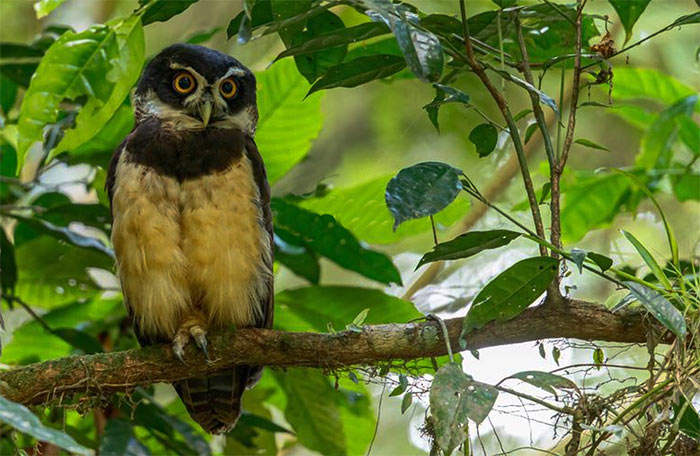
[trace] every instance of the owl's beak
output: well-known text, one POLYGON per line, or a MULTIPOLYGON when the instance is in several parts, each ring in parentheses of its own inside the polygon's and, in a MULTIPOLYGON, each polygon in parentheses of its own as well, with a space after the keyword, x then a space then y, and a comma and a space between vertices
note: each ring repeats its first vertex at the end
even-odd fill
POLYGON ((212 102, 208 100, 199 105, 199 114, 203 125, 205 128, 208 124, 211 116, 212 110, 212 102))

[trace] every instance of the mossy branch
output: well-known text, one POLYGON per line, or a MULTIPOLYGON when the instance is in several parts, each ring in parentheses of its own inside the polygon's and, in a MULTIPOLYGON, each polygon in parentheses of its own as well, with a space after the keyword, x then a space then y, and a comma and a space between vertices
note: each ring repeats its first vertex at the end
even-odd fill
MULTIPOLYGON (((259 329, 245 329, 215 333, 210 336, 210 362, 193 346, 187 346, 184 364, 175 358, 169 346, 162 345, 111 353, 75 356, 13 368, 0 373, 0 394, 8 399, 28 405, 60 401, 75 394, 97 397, 157 382, 170 382, 202 375, 241 364, 287 367, 341 368, 356 365, 368 365, 395 360, 406 360, 445 355, 447 351, 439 322, 427 321, 418 323, 365 326, 361 332, 345 331, 331 334, 291 332, 259 329)), ((644 344, 650 320, 640 314, 613 314, 602 306, 586 302, 569 300, 562 306, 539 306, 528 309, 510 321, 490 324, 467 335, 467 350, 551 338, 568 338, 644 344)), ((456 318, 445 321, 452 347, 457 350, 463 319, 456 318)))

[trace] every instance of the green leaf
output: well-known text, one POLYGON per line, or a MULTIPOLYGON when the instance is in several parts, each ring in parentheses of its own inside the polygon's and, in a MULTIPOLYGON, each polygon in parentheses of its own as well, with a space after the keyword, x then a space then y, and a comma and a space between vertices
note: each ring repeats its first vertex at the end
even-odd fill
POLYGON ((558 272, 558 260, 550 257, 532 257, 517 262, 488 283, 476 296, 463 322, 463 335, 482 327, 492 321, 500 322, 510 320, 519 314, 545 291, 558 272))
POLYGON ((534 133, 538 131, 539 127, 537 123, 531 123, 527 128, 525 132, 524 139, 524 143, 527 144, 530 140, 534 134, 534 133))
POLYGON ((404 414, 408 409, 411 405, 413 400, 413 394, 410 392, 404 394, 401 405, 401 413, 404 414))
POLYGON ((630 291, 633 296, 660 322, 680 338, 685 337, 687 331, 686 324, 683 314, 661 294, 653 290, 635 282, 628 281, 624 284, 630 291))
POLYGON ((439 132, 438 115, 439 106, 449 103, 461 103, 468 107, 470 100, 470 96, 460 90, 446 85, 436 83, 432 85, 436 91, 436 96, 431 102, 423 107, 428 113, 429 118, 439 132))
POLYGON ((376 37, 390 32, 389 30, 383 23, 369 22, 350 27, 332 30, 326 33, 319 34, 311 38, 280 53, 275 60, 281 59, 285 57, 309 54, 326 49, 343 46, 376 37))
POLYGON ((578 269, 580 274, 583 272, 583 264, 587 256, 587 251, 580 249, 575 248, 571 250, 570 255, 572 258, 578 269))
MULTIPOLYGON (((647 99, 656 101, 663 105, 670 105, 685 97, 695 94, 695 90, 674 78, 655 69, 647 68, 620 67, 615 69, 613 97, 615 101, 621 101, 642 100, 647 99)), ((700 106, 697 106, 696 111, 700 110, 700 106)))
POLYGON ((507 378, 512 378, 521 380, 545 391, 551 394, 556 394, 555 388, 560 389, 577 389, 576 383, 564 377, 547 372, 539 371, 524 371, 512 375, 507 378))
POLYGON ((395 5, 389 0, 362 0, 362 4, 367 8, 366 13, 371 19, 377 22, 384 22, 392 31, 398 43, 408 67, 420 80, 434 82, 440 78, 444 63, 443 49, 438 38, 430 32, 420 29, 413 24, 415 15, 407 11, 404 5, 395 5))
POLYGON ((309 95, 315 92, 332 88, 341 87, 354 87, 377 79, 381 79, 392 75, 403 69, 406 65, 404 60, 400 57, 392 55, 370 55, 372 56, 359 57, 350 61, 339 64, 329 69, 325 76, 316 81, 308 92, 309 95))
POLYGON ((115 258, 113 250, 97 239, 80 234, 65 227, 57 226, 47 221, 36 218, 21 217, 16 215, 12 215, 13 218, 17 219, 20 225, 24 225, 39 233, 48 235, 60 241, 67 242, 75 246, 83 248, 93 249, 103 254, 112 259, 115 258))
POLYGON ((559 113, 557 105, 553 98, 552 98, 545 93, 526 81, 519 78, 504 70, 499 69, 487 63, 484 65, 507 80, 523 88, 537 97, 540 103, 550 108, 558 115, 559 113))
POLYGON ((663 271, 649 251, 645 248, 643 244, 636 239, 632 234, 624 230, 621 230, 622 233, 635 248, 656 278, 666 289, 670 290, 673 288, 671 283, 663 271))
POLYGON ((642 14, 651 0, 608 0, 617 13, 624 27, 626 33, 625 44, 629 41, 632 36, 633 28, 634 25, 642 14))
POLYGON ((8 112, 14 107, 15 102, 17 98, 17 94, 19 86, 13 81, 0 73, 0 107, 2 110, 2 115, 6 117, 8 112))
MULTIPOLYGON (((309 83, 313 83, 318 78, 323 75, 332 67, 342 62, 346 55, 347 51, 347 46, 337 46, 335 47, 322 49, 315 52, 295 56, 295 62, 300 73, 306 78, 309 83)), ((325 11, 308 19, 305 30, 295 34, 292 40, 292 46, 299 46, 320 35, 346 29, 341 19, 330 11, 325 11)))
POLYGON ((629 184, 623 176, 607 174, 578 179, 565 190, 561 213, 562 238, 569 243, 577 242, 585 236, 591 229, 603 226, 610 222, 617 214, 624 197, 629 191, 629 184))
POLYGON ((215 35, 219 33, 222 29, 221 27, 215 27, 199 32, 193 34, 184 42, 191 44, 200 44, 205 43, 212 39, 215 35))
POLYGON ((292 368, 283 373, 274 371, 274 375, 277 381, 286 394, 286 405, 284 409, 285 418, 295 431, 298 441, 307 448, 322 454, 347 455, 347 450, 341 413, 335 399, 336 393, 328 380, 320 371, 308 369, 292 368))
POLYGON ((610 150, 606 147, 584 138, 579 138, 574 141, 574 143, 587 147, 599 150, 609 151, 610 150))
MULTIPOLYGON (((112 124, 115 114, 121 109, 125 109, 123 103, 128 96, 132 87, 137 81, 140 76, 145 57, 143 28, 138 16, 133 16, 113 28, 118 46, 115 53, 109 56, 112 66, 111 72, 105 77, 115 83, 107 101, 93 97, 81 108, 75 120, 75 127, 67 130, 55 149, 50 152, 49 159, 63 152, 76 150, 89 141, 97 138, 106 130, 116 131, 118 123, 112 124)), ((127 114, 129 121, 131 116, 127 114)))
POLYGON ((36 70, 41 58, 44 54, 43 50, 33 45, 26 45, 14 43, 0 43, 0 73, 6 79, 22 87, 28 87, 32 76, 36 70))
MULTIPOLYGON (((44 127, 57 121, 60 103, 66 99, 74 100, 81 96, 88 96, 88 102, 84 107, 86 114, 80 117, 98 116, 93 126, 101 128, 121 104, 131 86, 124 87, 119 78, 136 78, 138 74, 124 74, 126 64, 131 68, 140 68, 143 58, 143 35, 137 17, 130 17, 124 20, 116 20, 107 25, 94 26, 80 33, 68 31, 52 44, 41 61, 26 93, 20 111, 18 126, 18 167, 22 167, 28 148, 34 143, 41 140, 44 127), (98 107, 104 104, 109 105, 103 109, 98 107)), ((92 137, 85 129, 91 128, 88 124, 83 128, 80 122, 74 135, 92 137)), ((79 145, 79 141, 67 139, 74 146, 79 145)))
POLYGON ((291 270, 296 274, 307 279, 314 284, 318 284, 320 277, 320 268, 317 256, 313 250, 305 246, 302 239, 279 226, 275 228, 275 261, 279 262, 291 270))
MULTIPOLYGON (((253 6, 250 15, 250 28, 256 28, 262 25, 267 24, 273 21, 271 2, 270 0, 257 0, 253 6)), ((231 20, 227 27, 227 38, 229 39, 238 34, 241 28, 241 25, 245 16, 245 11, 241 11, 235 18, 231 20)), ((243 43, 247 42, 246 38, 242 42, 243 43)), ((239 36, 239 43, 242 40, 239 36)))
POLYGON ((257 75, 259 119, 255 139, 259 149, 265 161, 268 178, 271 184, 275 182, 306 156, 310 149, 312 142, 319 134, 322 124, 322 115, 320 109, 321 95, 304 97, 310 86, 297 71, 292 61, 279 61, 267 70, 257 75))
POLYGON ((85 455, 91 455, 93 451, 83 446, 78 444, 73 438, 66 434, 57 430, 45 426, 40 421, 29 409, 22 405, 8 400, 0 396, 0 420, 15 429, 34 438, 39 441, 50 443, 69 452, 85 455))
POLYGON ((488 415, 492 409, 498 395, 498 390, 489 385, 474 381, 461 370, 460 366, 450 363, 440 368, 435 375, 430 390, 430 409, 434 425, 437 445, 443 450, 445 455, 450 455, 455 448, 464 442, 467 435, 465 431, 468 424, 468 419, 472 419, 477 424, 481 423, 488 415))
POLYGON ((55 9, 62 4, 66 0, 40 0, 35 2, 33 6, 38 20, 48 15, 55 9))
POLYGON ((100 445, 99 454, 105 456, 145 456, 151 453, 135 438, 132 426, 130 422, 124 419, 109 419, 105 428, 100 445))
POLYGON ((331 215, 326 214, 322 215, 311 212, 279 199, 273 199, 272 206, 276 226, 284 228, 302 241, 303 245, 326 257, 342 267, 356 272, 374 280, 384 283, 401 283, 400 274, 389 257, 381 253, 364 248, 350 232, 336 221, 331 215))
POLYGON ((299 33, 304 29, 304 21, 288 23, 284 21, 295 17, 299 17, 308 12, 311 8, 311 0, 298 0, 294 1, 282 0, 272 0, 270 1, 273 20, 278 23, 286 24, 276 30, 287 48, 289 47, 294 36, 299 33))
POLYGON ((679 201, 700 200, 700 174, 690 173, 684 173, 674 184, 673 190, 679 201))
POLYGON ((444 209, 455 200, 462 187, 459 177, 463 172, 447 164, 438 162, 424 162, 403 169, 387 184, 385 196, 387 205, 394 218, 394 231, 404 221, 420 218, 435 214, 444 209))
POLYGON ((593 360, 596 365, 599 366, 603 365, 603 364, 605 360, 605 355, 603 349, 602 349, 598 347, 594 350, 593 355, 593 360))
POLYGON ((103 352, 103 347, 97 338, 83 331, 73 328, 56 328, 51 332, 75 348, 81 350, 86 354, 91 354, 103 352))
POLYGON ((403 394, 406 390, 408 386, 408 381, 407 377, 403 374, 399 374, 399 384, 389 393, 389 397, 392 397, 397 396, 403 394))
POLYGON ((684 413, 683 414, 678 421, 678 427, 680 431, 694 439, 700 440, 700 417, 693 403, 686 400, 686 399, 681 393, 678 403, 673 403, 674 416, 677 418, 680 413, 684 413))
POLYGON ((364 324, 369 325, 391 323, 402 323, 420 317, 421 313, 416 310, 412 303, 386 294, 378 290, 363 288, 339 286, 314 286, 287 290, 277 294, 275 298, 276 306, 280 310, 275 318, 275 327, 287 331, 326 331, 329 322, 336 328, 342 328, 369 305, 370 311, 367 315, 364 324))
POLYGON ((423 255, 416 268, 431 262, 468 258, 484 250, 498 248, 506 245, 521 235, 521 233, 507 230, 492 230, 488 231, 474 231, 463 234, 449 241, 435 245, 432 251, 423 255))
POLYGON ((140 0, 140 4, 145 6, 145 12, 142 17, 142 22, 144 26, 155 22, 165 22, 177 15, 183 12, 199 0, 140 0))
POLYGON ((592 252, 588 252, 587 257, 593 261, 601 270, 602 273, 609 269, 613 264, 613 260, 608 257, 598 253, 592 252))
POLYGON ((508 8, 514 5, 516 5, 515 4, 517 0, 492 0, 493 2, 501 8, 508 8))
MULTIPOLYGON (((372 244, 383 244, 395 242, 407 237, 425 234, 431 231, 431 223, 426 220, 413 220, 402 223, 396 231, 392 232, 393 219, 391 213, 387 210, 385 200, 385 191, 387 184, 393 176, 383 176, 352 187, 333 189, 322 197, 305 199, 300 202, 300 206, 318 213, 327 213, 333 215, 337 221, 347 228, 363 241, 372 244)), ((458 198, 441 212, 433 216, 438 228, 451 226, 469 210, 469 200, 465 198, 458 198)))
POLYGON ((700 125, 693 120, 691 116, 687 115, 681 115, 676 118, 679 130, 679 135, 686 146, 690 149, 694 156, 700 156, 700 125))
POLYGON ((692 115, 693 111, 698 104, 699 95, 695 94, 681 99, 676 102, 659 114, 642 138, 641 151, 636 159, 636 164, 644 168, 649 169, 655 168, 662 169, 669 168, 672 156, 672 147, 677 137, 679 130, 679 126, 675 120, 680 116, 688 116, 692 115))
POLYGON ((73 302, 43 314, 41 319, 52 329, 60 329, 58 333, 45 329, 40 323, 33 319, 29 320, 13 332, 11 341, 3 349, 3 362, 7 364, 23 364, 54 359, 69 355, 76 347, 84 351, 97 351, 96 345, 92 342, 87 342, 87 337, 95 337, 89 332, 90 326, 108 318, 113 318, 120 320, 126 315, 121 302, 95 299, 85 302, 73 302), (80 335, 67 329, 79 330, 85 334, 80 335))
POLYGON ((4 229, 0 227, 0 288, 4 294, 8 293, 12 294, 17 282, 17 267, 15 257, 15 252, 14 247, 7 237, 4 229))
POLYGON ((468 139, 476 146, 476 151, 479 155, 480 158, 486 157, 495 149, 498 139, 498 132, 495 126, 488 123, 484 123, 475 127, 471 132, 468 139))

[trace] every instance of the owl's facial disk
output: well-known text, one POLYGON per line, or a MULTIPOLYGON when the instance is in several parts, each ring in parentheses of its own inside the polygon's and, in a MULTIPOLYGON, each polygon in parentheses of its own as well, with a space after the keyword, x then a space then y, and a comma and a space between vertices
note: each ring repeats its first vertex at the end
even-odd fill
POLYGON ((156 117, 177 130, 201 130, 207 128, 238 128, 250 134, 254 133, 257 120, 257 110, 255 98, 255 79, 251 72, 238 61, 227 55, 204 47, 180 44, 168 47, 152 60, 144 72, 134 96, 134 104, 137 120, 144 117, 156 117))

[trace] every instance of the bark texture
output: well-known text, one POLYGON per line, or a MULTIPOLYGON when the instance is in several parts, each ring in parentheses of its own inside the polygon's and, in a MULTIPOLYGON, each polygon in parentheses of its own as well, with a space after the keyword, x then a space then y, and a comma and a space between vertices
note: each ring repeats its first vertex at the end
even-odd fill
MULTIPOLYGON (((244 329, 211 334, 209 341, 210 362, 191 344, 187 347, 184 364, 174 357, 169 345, 154 346, 126 351, 69 357, 23 366, 0 372, 0 394, 5 398, 28 405, 60 400, 77 393, 92 396, 104 395, 158 382, 170 382, 203 375, 237 365, 261 365, 277 367, 291 367, 340 368, 355 365, 369 365, 384 361, 403 360, 446 355, 447 349, 439 322, 428 321, 418 323, 365 326, 362 332, 345 331, 332 334, 291 332, 263 329, 244 329)), ((600 305, 579 301, 568 301, 561 306, 544 305, 530 308, 512 320, 490 324, 467 335, 467 350, 545 339, 566 338, 644 344, 651 320, 641 314, 613 314, 600 305)), ((463 318, 445 320, 453 352, 462 351, 459 342, 463 318)))

